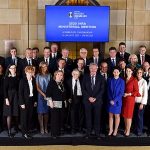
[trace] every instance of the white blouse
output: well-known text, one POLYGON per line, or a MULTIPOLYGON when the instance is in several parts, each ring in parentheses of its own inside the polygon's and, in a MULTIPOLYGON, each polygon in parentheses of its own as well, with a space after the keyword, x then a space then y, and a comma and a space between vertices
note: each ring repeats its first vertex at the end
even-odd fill
POLYGON ((141 96, 139 97, 135 97, 135 101, 136 103, 140 103, 146 105, 147 104, 148 94, 148 88, 146 80, 142 78, 142 79, 138 81, 139 92, 141 96))

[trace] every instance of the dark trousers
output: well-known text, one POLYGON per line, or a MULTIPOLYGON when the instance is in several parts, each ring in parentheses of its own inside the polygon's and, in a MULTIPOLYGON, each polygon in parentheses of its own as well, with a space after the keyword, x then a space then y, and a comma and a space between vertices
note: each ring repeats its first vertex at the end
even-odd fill
POLYGON ((34 102, 32 98, 31 97, 26 105, 25 103, 25 109, 20 108, 20 113, 21 113, 20 117, 22 117, 20 119, 21 123, 21 127, 22 133, 23 135, 28 133, 29 129, 30 131, 33 125, 33 116, 34 102))
POLYGON ((71 115, 71 124, 72 130, 76 130, 77 128, 77 130, 82 128, 83 124, 83 112, 82 101, 82 97, 78 97, 75 99, 73 99, 73 101, 71 105, 71 111, 70 109, 71 113, 70 111, 71 115))
POLYGON ((148 133, 150 133, 150 118, 149 120, 150 112, 150 105, 148 103, 145 107, 144 118, 145 118, 144 122, 145 124, 143 125, 146 125, 148 129, 148 133))
POLYGON ((143 133, 143 122, 144 108, 141 110, 139 110, 139 108, 140 104, 136 103, 135 106, 134 110, 135 120, 135 130, 137 134, 139 134, 143 133))
POLYGON ((61 129, 64 125, 64 109, 62 108, 55 108, 51 109, 51 135, 54 136, 59 136, 61 133, 61 129))
POLYGON ((93 104, 89 102, 85 102, 87 103, 84 103, 85 109, 86 125, 87 130, 87 134, 90 134, 92 130, 92 123, 93 125, 93 129, 94 127, 95 133, 98 137, 100 133, 100 126, 101 118, 101 114, 102 104, 97 102, 93 104), (93 119, 93 123, 92 122, 93 119))

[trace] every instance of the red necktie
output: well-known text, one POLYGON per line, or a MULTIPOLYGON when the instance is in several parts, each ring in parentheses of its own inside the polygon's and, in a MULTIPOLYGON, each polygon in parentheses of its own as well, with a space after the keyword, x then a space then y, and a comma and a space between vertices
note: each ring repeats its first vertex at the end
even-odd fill
POLYGON ((141 64, 143 64, 145 60, 145 58, 143 54, 142 56, 142 60, 141 64))

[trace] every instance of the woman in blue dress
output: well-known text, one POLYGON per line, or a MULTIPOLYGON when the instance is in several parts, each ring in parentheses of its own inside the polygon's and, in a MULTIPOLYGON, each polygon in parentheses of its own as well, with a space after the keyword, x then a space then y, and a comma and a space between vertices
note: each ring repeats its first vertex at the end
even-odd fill
POLYGON ((108 104, 109 120, 109 131, 108 136, 112 136, 110 135, 116 136, 118 131, 118 129, 120 122, 120 117, 122 102, 122 98, 124 94, 125 87, 125 83, 124 80, 119 77, 120 72, 119 68, 115 67, 113 70, 113 75, 114 77, 108 79, 107 85, 108 99, 108 104), (112 118, 115 118, 115 127, 113 132, 113 123, 114 119, 112 118))
POLYGON ((36 79, 37 88, 38 94, 38 101, 37 106, 38 118, 40 126, 40 132, 41 134, 48 133, 47 125, 48 123, 48 119, 49 107, 47 106, 46 95, 46 90, 49 82, 51 78, 51 76, 48 72, 48 67, 47 63, 43 62, 42 61, 39 65, 39 74, 37 74, 36 79))

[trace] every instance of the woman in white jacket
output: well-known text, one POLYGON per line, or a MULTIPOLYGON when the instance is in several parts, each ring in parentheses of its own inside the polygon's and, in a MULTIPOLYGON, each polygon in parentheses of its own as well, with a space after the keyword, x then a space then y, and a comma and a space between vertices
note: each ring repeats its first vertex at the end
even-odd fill
POLYGON ((140 136, 143 134, 143 120, 144 108, 146 107, 143 107, 147 104, 148 94, 148 89, 146 80, 143 78, 143 74, 144 72, 142 68, 139 68, 137 71, 136 75, 137 75, 139 90, 140 95, 141 95, 140 97, 136 97, 135 100, 136 104, 135 105, 135 130, 137 135, 140 136))

